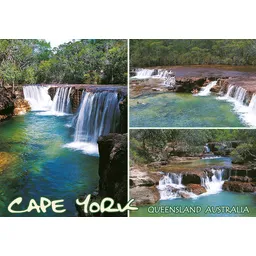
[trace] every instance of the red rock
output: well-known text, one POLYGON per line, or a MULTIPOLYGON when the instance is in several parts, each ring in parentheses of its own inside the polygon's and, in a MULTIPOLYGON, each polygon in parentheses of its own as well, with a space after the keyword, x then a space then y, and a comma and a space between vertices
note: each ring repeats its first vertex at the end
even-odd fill
POLYGON ((202 186, 198 184, 189 184, 186 186, 186 190, 190 192, 192 192, 197 195, 199 195, 207 192, 205 188, 202 186))

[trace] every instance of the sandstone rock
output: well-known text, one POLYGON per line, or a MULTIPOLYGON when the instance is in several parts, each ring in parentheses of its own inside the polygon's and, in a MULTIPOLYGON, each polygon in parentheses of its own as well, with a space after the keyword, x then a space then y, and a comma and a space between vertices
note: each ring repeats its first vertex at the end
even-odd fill
POLYGON ((157 185, 160 179, 161 175, 158 173, 151 173, 146 170, 143 169, 138 167, 132 167, 130 170, 130 187, 142 186, 146 186, 148 187, 152 186, 157 185))
POLYGON ((31 108, 28 102, 29 101, 27 101, 23 99, 16 99, 14 102, 14 115, 22 115, 31 110, 31 108))
POLYGON ((207 192, 205 188, 202 186, 198 184, 189 184, 186 186, 186 190, 190 192, 192 192, 197 195, 199 195, 207 192))
POLYGON ((191 198, 191 195, 190 195, 184 191, 179 191, 179 195, 183 198, 187 199, 191 198))
POLYGON ((176 92, 190 92, 195 88, 199 90, 205 83, 207 80, 207 78, 205 77, 183 77, 179 78, 176 78, 176 92))
POLYGON ((239 192, 252 192, 256 191, 255 186, 251 183, 236 181, 225 181, 222 188, 223 188, 223 190, 239 192))
POLYGON ((246 182, 251 182, 252 180, 252 178, 245 176, 231 176, 229 179, 229 181, 233 181, 246 182))
POLYGON ((137 206, 151 204, 155 204, 160 199, 160 195, 158 189, 155 187, 144 187, 146 186, 140 187, 140 186, 138 187, 134 187, 130 189, 130 198, 135 200, 133 203, 133 205, 137 206))

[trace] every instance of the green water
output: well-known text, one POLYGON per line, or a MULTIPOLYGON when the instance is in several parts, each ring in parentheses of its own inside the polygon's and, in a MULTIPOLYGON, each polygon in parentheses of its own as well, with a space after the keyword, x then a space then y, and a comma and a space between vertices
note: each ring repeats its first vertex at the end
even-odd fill
POLYGON ((201 97, 186 93, 163 93, 161 94, 154 94, 146 95, 136 98, 130 99, 130 126, 133 127, 244 127, 244 125, 237 114, 233 112, 231 103, 223 101, 217 100, 216 97, 212 96, 201 97), (137 102, 142 103, 144 104, 137 104, 137 102))
POLYGON ((196 199, 182 199, 178 198, 173 200, 161 200, 156 204, 152 206, 145 206, 139 207, 139 211, 130 212, 130 217, 256 217, 256 194, 246 194, 231 192, 223 191, 217 194, 202 196, 196 199), (183 212, 184 212, 185 207, 201 207, 201 211, 198 213, 189 212, 182 213, 174 213, 167 210, 163 213, 159 213, 160 207, 183 207, 183 212), (214 208, 209 211, 208 206, 212 207, 223 206, 229 206, 231 210, 233 205, 238 208, 237 213, 226 213, 225 210, 221 210, 221 213, 218 213, 217 208, 214 208), (245 207, 248 207, 249 213, 247 211, 245 207), (242 210, 239 207, 243 207, 242 210))
POLYGON ((31 112, 23 116, 19 116, 0 124, 0 152, 6 152, 10 154, 12 160, 0 173, 0 216, 76 216, 75 201, 80 195, 93 192, 98 184, 98 157, 86 155, 79 151, 72 151, 71 149, 63 148, 64 145, 73 141, 73 131, 65 125, 71 121, 72 116, 64 116, 60 117, 52 116, 43 116, 39 115, 35 112, 31 112), (34 211, 30 213, 20 214, 13 214, 8 212, 7 207, 16 197, 23 197, 22 205, 16 207, 17 210, 26 209, 30 199, 35 199, 38 203, 41 196, 54 200, 64 199, 64 206, 67 212, 60 214, 54 213, 51 209, 44 214, 39 214, 34 211))

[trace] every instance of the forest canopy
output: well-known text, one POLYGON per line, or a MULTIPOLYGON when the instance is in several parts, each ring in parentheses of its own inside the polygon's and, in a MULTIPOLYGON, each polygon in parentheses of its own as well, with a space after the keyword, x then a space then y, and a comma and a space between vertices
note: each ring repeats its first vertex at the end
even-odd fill
POLYGON ((13 84, 66 83, 80 84, 84 83, 89 84, 127 84, 127 44, 126 40, 76 40, 63 44, 58 47, 52 48, 50 44, 44 40, 30 39, 4 39, 0 41, 0 85, 13 84))
POLYGON ((131 67, 148 67, 159 66, 182 65, 206 65, 210 64, 227 65, 256 65, 256 39, 239 39, 235 40, 223 39, 216 40, 208 39, 173 39, 157 40, 130 40, 130 63, 131 67))

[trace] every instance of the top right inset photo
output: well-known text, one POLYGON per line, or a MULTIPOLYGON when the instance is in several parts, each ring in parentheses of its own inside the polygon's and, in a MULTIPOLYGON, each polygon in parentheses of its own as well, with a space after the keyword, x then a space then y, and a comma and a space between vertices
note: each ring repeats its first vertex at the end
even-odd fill
POLYGON ((152 39, 148 40, 130 40, 130 127, 256 127, 256 39, 220 39, 216 40, 204 39, 152 39))

